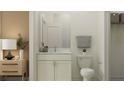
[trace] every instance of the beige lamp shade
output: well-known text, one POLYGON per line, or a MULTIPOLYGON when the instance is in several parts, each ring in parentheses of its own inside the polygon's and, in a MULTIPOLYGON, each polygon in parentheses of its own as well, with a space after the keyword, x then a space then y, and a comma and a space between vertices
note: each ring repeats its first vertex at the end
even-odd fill
POLYGON ((15 39, 2 39, 2 50, 16 50, 17 48, 17 40, 15 39))

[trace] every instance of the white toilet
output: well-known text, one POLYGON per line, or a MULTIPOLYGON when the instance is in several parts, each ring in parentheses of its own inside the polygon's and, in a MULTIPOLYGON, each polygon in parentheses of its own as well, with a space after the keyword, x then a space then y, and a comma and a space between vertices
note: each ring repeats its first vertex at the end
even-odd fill
POLYGON ((88 81, 92 80, 93 76, 94 78, 95 72, 91 67, 92 61, 92 56, 88 55, 78 55, 78 64, 81 70, 80 71, 81 76, 82 76, 84 81, 88 81))

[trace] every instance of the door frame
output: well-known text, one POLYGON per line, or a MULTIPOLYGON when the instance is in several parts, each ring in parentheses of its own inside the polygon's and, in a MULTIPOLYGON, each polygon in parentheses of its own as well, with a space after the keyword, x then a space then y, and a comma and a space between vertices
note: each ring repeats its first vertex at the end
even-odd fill
POLYGON ((109 80, 110 75, 109 77, 110 73, 110 66, 109 65, 110 59, 111 55, 110 57, 111 47, 111 30, 110 26, 111 28, 110 19, 110 11, 105 11, 105 16, 104 14, 105 18, 105 23, 104 21, 105 29, 105 56, 104 54, 105 58, 105 63, 104 67, 105 71, 104 69, 105 73, 105 75, 104 80, 109 81, 110 79, 109 80))
POLYGON ((39 43, 39 38, 35 38, 39 35, 40 25, 39 27, 40 22, 38 18, 39 16, 39 12, 35 11, 30 11, 29 14, 29 47, 30 45, 29 50, 29 80, 32 81, 36 81, 37 79, 37 67, 36 56, 37 58, 36 54, 37 54, 39 50, 39 46, 37 45, 39 45, 38 41, 39 43))
POLYGON ((35 12, 34 11, 30 11, 29 14, 29 81, 33 81, 36 80, 36 62, 35 59, 36 61, 35 48, 35 37, 34 39, 35 31, 35 12))

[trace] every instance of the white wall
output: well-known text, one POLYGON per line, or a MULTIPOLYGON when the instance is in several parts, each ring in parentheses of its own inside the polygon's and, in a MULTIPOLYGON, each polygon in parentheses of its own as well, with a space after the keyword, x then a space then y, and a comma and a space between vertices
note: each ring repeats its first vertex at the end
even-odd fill
POLYGON ((98 26, 97 37, 98 35, 97 42, 98 40, 97 45, 98 45, 97 50, 97 54, 98 52, 97 56, 98 54, 97 59, 98 65, 97 63, 98 67, 98 76, 99 80, 104 80, 105 76, 105 12, 99 12, 98 17, 98 26))
MULTIPOLYGON (((93 66, 92 66, 95 70, 98 77, 99 73, 98 75, 99 71, 101 73, 102 71, 102 77, 104 74, 104 46, 104 25, 104 12, 98 12, 92 11, 94 12, 86 11, 84 12, 66 12, 70 15, 71 25, 70 23, 71 27, 71 47, 73 59, 72 64, 72 80, 81 80, 81 77, 79 72, 79 68, 77 64, 77 60, 76 56, 81 53, 82 50, 79 50, 77 47, 76 40, 76 36, 79 35, 90 35, 92 36, 92 40, 91 49, 88 49, 88 54, 94 55, 93 56, 93 66), (102 65, 98 65, 98 62, 102 63, 102 65)), ((34 20, 34 24, 31 26, 34 26, 34 35, 32 34, 34 36, 34 40, 33 45, 36 45, 32 48, 34 49, 33 54, 37 54, 36 53, 38 50, 38 36, 37 32, 38 32, 40 28, 39 25, 39 13, 41 12, 33 12, 35 15, 34 20)), ((36 57, 35 55, 32 55, 29 57, 33 56, 34 58, 32 62, 34 63, 32 64, 31 63, 30 69, 33 69, 34 72, 35 71, 34 75, 36 75, 36 57), (32 66, 33 64, 35 65, 33 66, 32 66), (32 68, 33 67, 34 67, 34 69, 32 68)), ((31 80, 36 80, 36 76, 34 79, 32 78, 31 80)), ((31 74, 33 78, 33 76, 32 72, 30 71, 31 74)))

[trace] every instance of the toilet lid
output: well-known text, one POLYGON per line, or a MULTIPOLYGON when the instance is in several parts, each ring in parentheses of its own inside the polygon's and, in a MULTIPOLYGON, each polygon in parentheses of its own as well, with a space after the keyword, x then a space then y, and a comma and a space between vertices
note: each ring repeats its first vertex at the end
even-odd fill
POLYGON ((89 73, 94 73, 94 70, 90 68, 83 68, 82 67, 81 72, 87 72, 85 73, 89 72, 87 73, 91 72, 89 73))
POLYGON ((95 71, 93 69, 89 68, 82 68, 80 72, 81 76, 85 77, 86 78, 90 78, 94 76, 95 75, 95 71))

